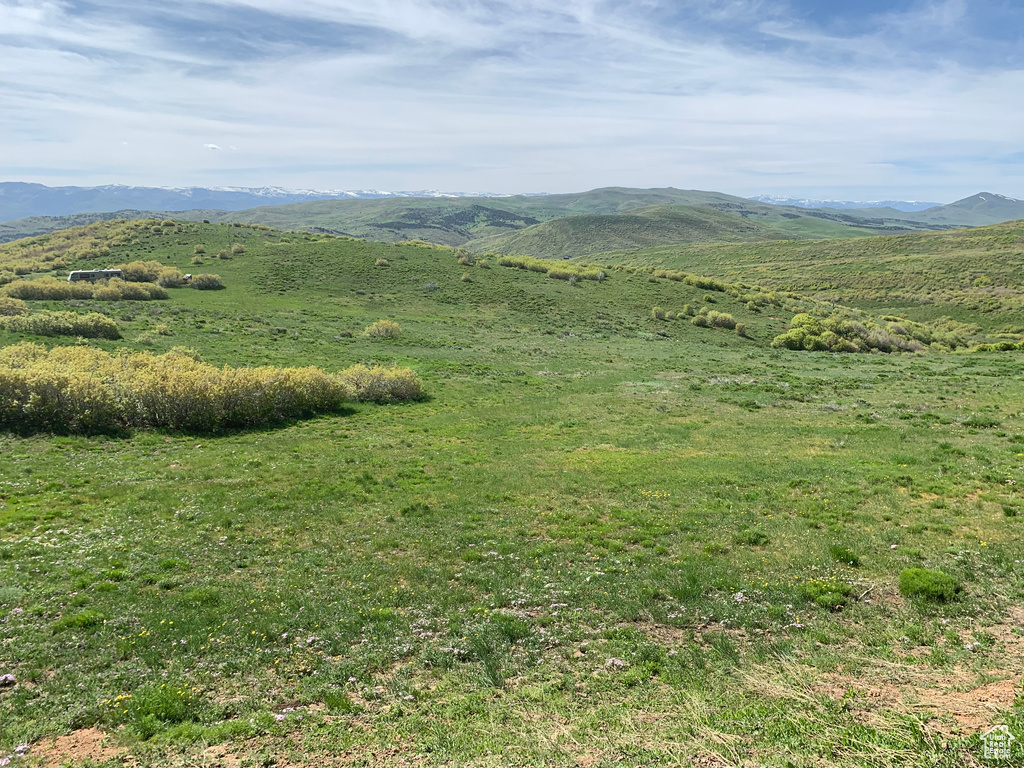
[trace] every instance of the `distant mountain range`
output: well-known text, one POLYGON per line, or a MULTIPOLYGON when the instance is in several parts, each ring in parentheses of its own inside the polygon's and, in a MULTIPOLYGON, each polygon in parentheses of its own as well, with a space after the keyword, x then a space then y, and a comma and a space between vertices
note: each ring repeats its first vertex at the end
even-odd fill
POLYGON ((758 195, 747 199, 770 204, 812 209, 827 208, 840 210, 848 209, 889 208, 904 212, 913 212, 941 206, 942 203, 913 201, 843 201, 797 198, 772 195, 758 195))
MULTIPOLYGON (((98 206, 103 189, 116 195, 149 193, 170 195, 171 205, 155 208, 127 206, 124 197, 112 200, 118 204, 106 210, 59 216, 36 216, 0 223, 0 243, 104 219, 153 217, 197 221, 262 224, 283 230, 303 230, 388 242, 415 240, 464 247, 474 251, 570 258, 616 249, 634 249, 686 243, 857 237, 882 234, 900 234, 979 226, 1024 218, 1024 201, 986 192, 946 205, 908 212, 889 207, 833 209, 771 204, 715 192, 669 188, 645 189, 611 187, 570 194, 481 196, 370 192, 346 193, 346 197, 287 202, 288 195, 327 194, 271 188, 245 191, 189 189, 186 203, 182 191, 124 187, 72 188, 70 207, 79 207, 78 192, 94 192, 93 205, 98 206), (257 197, 261 205, 238 210, 198 207, 181 210, 183 204, 197 204, 214 194, 257 197)), ((39 185, 0 184, 0 203, 25 191, 58 192, 39 185)))
POLYGON ((494 193, 451 193, 434 190, 405 191, 359 190, 307 190, 276 187, 194 187, 170 188, 111 185, 92 187, 49 187, 41 184, 17 182, 0 182, 0 221, 42 216, 63 216, 72 214, 135 210, 178 211, 200 209, 235 211, 261 206, 325 200, 401 198, 491 198, 507 196, 494 193))

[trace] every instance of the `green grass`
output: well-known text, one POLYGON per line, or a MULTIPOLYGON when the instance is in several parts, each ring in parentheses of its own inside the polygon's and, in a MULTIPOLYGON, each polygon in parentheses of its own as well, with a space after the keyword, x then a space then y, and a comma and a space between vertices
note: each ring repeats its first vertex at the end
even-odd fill
POLYGON ((1024 282, 1024 223, 1011 222, 974 229, 936 233, 828 240, 812 242, 796 240, 765 243, 706 243, 593 255, 587 261, 680 269, 713 275, 726 280, 749 282, 775 289, 785 289, 874 312, 903 314, 912 320, 931 321, 942 317, 976 325, 993 332, 1008 331, 1014 339, 1024 330, 1024 299, 1020 290, 1024 282))
MULTIPOLYGON (((348 413, 212 437, 144 430, 122 437, 0 437, 0 674, 14 674, 16 686, 0 688, 0 752, 95 724, 143 765, 198 761, 211 743, 254 765, 318 759, 364 765, 403 761, 434 765, 642 765, 729 762, 774 765, 961 765, 979 754, 978 731, 931 695, 1008 678, 1020 689, 1021 642, 1007 622, 1024 595, 1021 517, 1003 513, 1020 507, 1024 441, 1024 364, 1016 354, 818 355, 767 348, 789 320, 713 290, 714 308, 746 323, 753 337, 651 317, 652 307, 702 306, 709 289, 622 272, 574 285, 526 270, 465 266, 451 250, 370 243, 211 225, 177 233, 137 232, 104 260, 156 259, 187 271, 197 242, 211 255, 243 242, 245 253, 215 262, 225 291, 173 290, 165 302, 82 302, 76 309, 105 312, 118 321, 126 340, 90 342, 106 349, 192 347, 209 363, 344 367, 360 362, 409 364, 423 376, 427 401, 398 405, 355 404, 348 413), (901 597, 898 574, 913 567, 940 570, 964 585, 958 599, 943 604, 901 597), (374 341, 361 330, 382 318, 400 323, 400 337, 374 341)), ((1012 697, 980 708, 986 723, 1007 722, 1020 734, 1024 713, 1012 697)), ((65 305, 31 301, 34 310, 65 305)))

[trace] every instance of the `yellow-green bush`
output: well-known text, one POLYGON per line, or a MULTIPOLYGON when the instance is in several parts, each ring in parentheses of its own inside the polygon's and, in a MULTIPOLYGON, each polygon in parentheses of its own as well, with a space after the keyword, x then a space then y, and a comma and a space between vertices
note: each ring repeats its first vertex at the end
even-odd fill
POLYGON ((219 290, 225 288, 220 276, 216 274, 197 274, 192 276, 191 287, 198 290, 219 290))
POLYGON ((45 277, 33 280, 19 280, 3 287, 0 291, 0 295, 25 300, 45 300, 92 299, 108 301, 121 300, 149 301, 168 298, 167 291, 162 287, 151 283, 139 282, 129 282, 115 278, 105 282, 77 282, 71 283, 50 277, 45 277))
POLYGON ((88 299, 92 298, 94 290, 93 284, 85 282, 70 283, 50 277, 45 277, 34 280, 19 280, 4 286, 0 294, 14 298, 25 300, 51 300, 88 299))
POLYGON ((32 314, 0 317, 0 328, 13 332, 28 333, 47 336, 78 336, 86 338, 96 338, 117 339, 122 338, 117 325, 112 319, 98 313, 79 314, 74 312, 55 312, 43 311, 32 314))
POLYGON ((361 365, 356 365, 337 374, 349 391, 352 399, 361 401, 388 402, 418 399, 422 393, 422 385, 416 374, 408 368, 389 368, 377 366, 371 368, 361 365))
POLYGON ((399 337, 401 332, 400 326, 397 322, 385 319, 377 321, 365 328, 363 333, 368 337, 374 339, 394 339, 399 337))
POLYGON ((244 428, 337 410, 347 400, 388 402, 418 398, 422 390, 418 377, 409 369, 370 368, 356 366, 334 375, 316 368, 216 368, 179 351, 158 355, 143 351, 113 355, 91 347, 59 347, 48 351, 42 346, 25 343, 0 349, 0 427, 24 433, 45 431, 83 433, 115 431, 130 427, 157 427, 206 432, 229 428, 244 428))
POLYGON ((29 314, 28 303, 19 299, 7 297, 0 297, 0 316, 21 316, 29 314))
POLYGON ((157 299, 168 299, 168 292, 161 286, 146 282, 128 282, 115 278, 104 285, 96 285, 93 292, 92 298, 96 300, 108 301, 123 300, 130 300, 145 301, 157 299))

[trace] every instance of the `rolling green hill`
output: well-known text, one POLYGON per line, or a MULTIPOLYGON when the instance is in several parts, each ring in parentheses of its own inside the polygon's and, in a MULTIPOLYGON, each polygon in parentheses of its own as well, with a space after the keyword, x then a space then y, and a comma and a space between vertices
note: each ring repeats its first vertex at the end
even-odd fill
MULTIPOLYGON (((397 198, 318 201, 265 207, 233 212, 198 210, 173 213, 176 218, 197 221, 259 223, 286 230, 301 230, 344 235, 385 242, 417 240, 459 246, 471 240, 503 235, 546 221, 578 215, 617 215, 655 206, 695 206, 736 216, 736 237, 743 238, 750 228, 739 219, 773 225, 792 238, 837 237, 946 228, 946 225, 876 217, 865 219, 844 212, 769 205, 715 192, 671 189, 633 189, 612 187, 571 194, 493 198, 397 198)), ((84 214, 78 216, 28 219, 0 224, 0 242, 104 218, 116 218, 115 214, 84 214)), ((723 239, 733 239, 724 228, 720 229, 723 239)), ((166 218, 172 214, 157 212, 152 215, 166 218)), ((608 243, 603 250, 616 246, 608 243)))
POLYGON ((671 243, 784 239, 786 235, 770 225, 746 219, 739 215, 695 206, 658 206, 617 214, 587 214, 556 219, 510 233, 472 240, 464 245, 475 252, 492 252, 515 255, 532 255, 544 258, 578 257, 609 250, 641 248, 671 243))
MULTIPOLYGON (((454 768, 486 766, 825 765, 843 768, 976 764, 979 731, 997 721, 1021 729, 1024 496, 1024 360, 1018 352, 837 355, 770 347, 798 312, 830 309, 796 295, 643 269, 572 272, 575 262, 478 259, 460 248, 365 241, 262 227, 152 221, 104 223, 0 246, 5 288, 82 268, 145 260, 167 269, 221 275, 223 290, 168 287, 166 299, 4 299, 0 311, 0 414, 7 420, 48 401, 20 396, 18 343, 104 349, 125 368, 139 358, 116 353, 178 351, 149 382, 153 392, 173 387, 187 357, 222 366, 317 366, 331 372, 369 363, 413 368, 427 396, 397 405, 356 401, 317 417, 234 431, 126 430, 101 435, 0 433, 0 762, 51 765, 401 765, 454 768), (120 328, 120 340, 28 335, 5 320, 55 311, 97 315, 120 328), (695 324, 685 306, 733 315, 745 332, 695 324), (381 319, 400 325, 393 338, 365 332, 381 319)), ((625 254, 654 264, 671 260, 772 279, 771 260, 790 267, 784 277, 914 252, 948 283, 960 250, 993 265, 1019 243, 1019 227, 938 236, 691 246, 625 254)))
POLYGON ((978 228, 934 233, 850 239, 739 244, 697 244, 604 254, 592 258, 598 262, 674 268, 714 275, 726 280, 747 281, 774 288, 810 294, 825 300, 881 311, 906 312, 911 318, 924 319, 947 316, 979 323, 985 328, 1024 327, 1024 222, 1018 221, 978 228))

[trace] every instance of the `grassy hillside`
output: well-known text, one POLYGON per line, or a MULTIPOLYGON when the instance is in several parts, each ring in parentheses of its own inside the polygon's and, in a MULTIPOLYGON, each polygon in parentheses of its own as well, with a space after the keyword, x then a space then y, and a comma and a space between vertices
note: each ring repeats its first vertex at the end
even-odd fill
MULTIPOLYGON (((119 323, 124 339, 66 343, 161 352, 180 345, 213 365, 316 365, 333 372, 361 363, 398 363, 420 373, 428 399, 397 405, 352 404, 345 412, 255 430, 208 434, 140 430, 120 437, 0 436, 0 759, 24 744, 43 765, 94 763, 268 765, 729 765, 932 766, 976 763, 981 732, 998 721, 1022 732, 1022 449, 1024 437, 1024 363, 1018 354, 832 355, 769 349, 765 341, 789 324, 789 308, 748 306, 729 292, 609 268, 607 279, 571 281, 470 259, 459 251, 215 225, 151 223, 87 228, 65 252, 78 268, 145 258, 183 271, 220 273, 225 290, 170 289, 168 300, 28 302, 33 312, 59 308, 102 313, 119 323), (746 323, 752 336, 656 318, 650 309, 708 302, 746 323), (386 317, 402 327, 394 340, 368 337, 362 329, 386 317)), ((4 247, 5 263, 45 262, 20 251, 50 247, 43 239, 4 247)), ((3 332, 0 343, 52 340, 3 332)))
POLYGON ((744 244, 699 244, 606 254, 594 259, 603 263, 646 265, 675 268, 811 294, 821 299, 883 312, 902 312, 915 319, 929 319, 946 315, 994 330, 1024 326, 1024 222, 1012 222, 982 228, 936 233, 809 242, 796 241, 744 244))
MULTIPOLYGON (((946 225, 917 223, 896 219, 874 218, 867 220, 841 212, 769 205, 719 193, 690 190, 606 188, 571 194, 498 198, 408 198, 365 200, 333 200, 263 207, 234 212, 198 210, 175 213, 177 218, 198 221, 259 223, 277 228, 337 234, 388 242, 418 239, 441 244, 460 245, 474 239, 501 235, 552 219, 589 214, 614 215, 654 206, 697 206, 780 227, 792 237, 842 237, 896 231, 913 231, 942 228, 946 225)), ((26 219, 0 225, 0 242, 85 223, 82 216, 26 219)))
POLYGON ((1024 201, 1018 200, 1001 195, 990 193, 980 193, 947 205, 928 209, 907 215, 913 221, 944 225, 965 226, 980 226, 1001 223, 1011 220, 1024 219, 1024 201))
POLYGON ((784 235, 770 226, 745 219, 741 216, 693 206, 659 206, 616 215, 582 215, 556 219, 507 234, 469 241, 465 247, 477 252, 492 252, 515 255, 532 255, 544 258, 560 258, 568 256, 585 256, 607 250, 641 248, 670 243, 782 239, 784 235))

